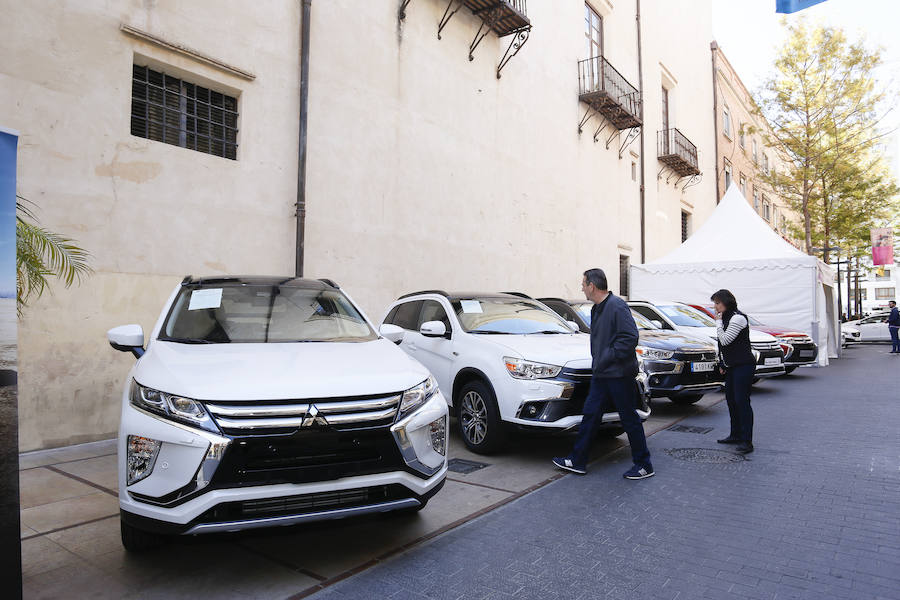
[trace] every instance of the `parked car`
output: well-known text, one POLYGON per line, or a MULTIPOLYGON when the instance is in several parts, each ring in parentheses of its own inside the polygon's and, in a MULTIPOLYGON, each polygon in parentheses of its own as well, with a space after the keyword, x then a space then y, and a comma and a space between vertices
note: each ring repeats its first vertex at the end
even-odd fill
MULTIPOLYGON (((794 329, 764 324, 752 316, 748 314, 751 329, 772 335, 778 340, 785 355, 785 369, 787 374, 791 373, 800 366, 816 364, 818 355, 818 347, 809 335, 794 329)), ((688 305, 702 311, 715 320, 716 315, 714 305, 702 305, 690 304, 688 305)))
POLYGON ((889 330, 887 323, 889 312, 879 312, 858 320, 850 321, 842 325, 842 329, 845 327, 855 327, 859 333, 858 339, 854 338, 853 341, 866 342, 887 342, 891 341, 889 330))
MULTIPOLYGON (((403 295, 387 309, 379 331, 428 368, 451 405, 466 447, 477 453, 489 453, 502 448, 509 427, 547 432, 575 432, 581 422, 583 405, 590 385, 592 361, 588 335, 579 332, 546 306, 523 295, 503 293, 450 293, 442 291, 424 291, 403 295)), ((645 420, 650 413, 643 375, 636 379, 635 403, 640 419, 645 420)), ((604 414, 602 432, 616 436, 623 431, 618 412, 604 414)))
MULTIPOLYGON (((629 306, 662 328, 707 336, 716 342, 717 336, 715 321, 705 313, 683 303, 671 301, 629 301, 629 306)), ((778 341, 771 335, 751 329, 749 333, 752 347, 757 360, 754 383, 761 378, 785 375, 784 353, 778 341)))
POLYGON ((141 325, 124 325, 107 332, 112 347, 138 357, 124 384, 118 446, 119 490, 122 541, 127 550, 141 550, 158 542, 161 534, 197 534, 301 523, 371 513, 421 509, 443 485, 447 469, 448 405, 427 370, 378 334, 347 295, 332 282, 280 277, 186 277, 170 296, 145 345, 141 325))
MULTIPOLYGON (((640 340, 637 349, 640 367, 646 374, 651 397, 667 397, 676 404, 693 404, 700 400, 704 394, 719 390, 724 383, 724 376, 716 368, 716 346, 707 338, 684 332, 667 330, 658 328, 642 315, 632 310, 632 314, 638 328, 640 340)), ((592 303, 585 300, 565 300, 558 298, 541 298, 537 299, 568 321, 576 321, 581 331, 589 333, 592 303)))
POLYGON ((855 343, 860 342, 861 333, 859 328, 848 323, 841 323, 842 347, 846 347, 851 343, 855 343))

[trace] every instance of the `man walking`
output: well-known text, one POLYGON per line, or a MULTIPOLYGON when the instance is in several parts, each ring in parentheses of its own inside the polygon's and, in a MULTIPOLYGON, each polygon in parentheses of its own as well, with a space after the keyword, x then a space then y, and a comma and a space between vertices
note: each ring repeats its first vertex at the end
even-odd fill
POLYGON ((592 359, 592 377, 589 393, 584 405, 582 420, 573 450, 568 457, 555 457, 552 462, 559 468, 583 475, 586 469, 590 446, 597 428, 610 404, 614 405, 629 440, 634 466, 623 475, 627 479, 644 479, 654 475, 643 427, 635 409, 636 389, 635 377, 639 371, 635 350, 639 340, 637 328, 629 307, 625 301, 608 291, 607 279, 603 270, 595 268, 584 272, 582 289, 587 299, 594 303, 591 311, 590 340, 592 359))
POLYGON ((891 353, 900 353, 900 311, 898 311, 896 302, 892 300, 888 303, 891 310, 888 319, 888 327, 892 342, 892 348, 891 353))

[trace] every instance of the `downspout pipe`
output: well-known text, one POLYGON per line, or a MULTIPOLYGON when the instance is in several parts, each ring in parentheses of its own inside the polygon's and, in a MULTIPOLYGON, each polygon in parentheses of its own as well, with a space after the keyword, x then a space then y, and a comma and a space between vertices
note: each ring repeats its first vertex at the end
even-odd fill
POLYGON ((300 103, 299 126, 298 169, 296 209, 295 277, 302 277, 304 272, 305 218, 306 216, 306 173, 308 118, 308 96, 311 4, 312 0, 302 0, 300 63, 300 103))
POLYGON ((638 79, 639 89, 641 96, 640 113, 641 124, 640 133, 640 181, 639 194, 640 216, 640 260, 641 264, 646 262, 645 248, 646 232, 645 201, 645 136, 644 131, 645 127, 644 110, 643 84, 642 71, 642 46, 641 27, 640 0, 636 0, 636 19, 638 66, 638 79))
POLYGON ((718 117, 717 71, 717 58, 718 46, 716 41, 712 41, 710 45, 711 52, 712 72, 713 100, 714 145, 714 150, 715 156, 714 161, 715 175, 715 199, 717 206, 720 200, 718 184, 719 180, 718 171, 719 160, 718 145, 719 124, 718 117))

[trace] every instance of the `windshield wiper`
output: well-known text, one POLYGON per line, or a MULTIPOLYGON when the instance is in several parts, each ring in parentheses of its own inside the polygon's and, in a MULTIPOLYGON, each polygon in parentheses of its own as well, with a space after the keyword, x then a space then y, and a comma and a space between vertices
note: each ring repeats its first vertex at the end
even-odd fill
POLYGON ((226 343, 230 343, 227 341, 222 342, 196 338, 184 338, 162 337, 157 338, 161 341, 166 341, 178 343, 195 344, 209 344, 226 343))
POLYGON ((471 330, 473 331, 469 331, 469 333, 476 334, 499 334, 508 335, 511 333, 507 332, 491 330, 471 330))
POLYGON ((566 332, 551 330, 541 330, 543 331, 539 331, 531 332, 531 334, 564 334, 568 332, 566 332))

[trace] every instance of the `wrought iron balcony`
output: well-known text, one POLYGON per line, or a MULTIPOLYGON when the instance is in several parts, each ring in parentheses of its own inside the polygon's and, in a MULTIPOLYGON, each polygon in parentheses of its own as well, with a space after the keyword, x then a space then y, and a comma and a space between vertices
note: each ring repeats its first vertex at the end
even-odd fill
POLYGON ((680 177, 696 175, 700 174, 697 151, 697 147, 676 128, 658 131, 658 159, 673 171, 680 177))
POLYGON ((642 98, 640 92, 633 86, 602 56, 579 61, 579 100, 589 104, 618 130, 639 127, 641 123, 642 98))
POLYGON ((530 21, 527 17, 526 0, 464 0, 464 4, 472 11, 475 16, 482 18, 486 25, 495 32, 498 37, 503 37, 517 32, 531 25, 530 21))

